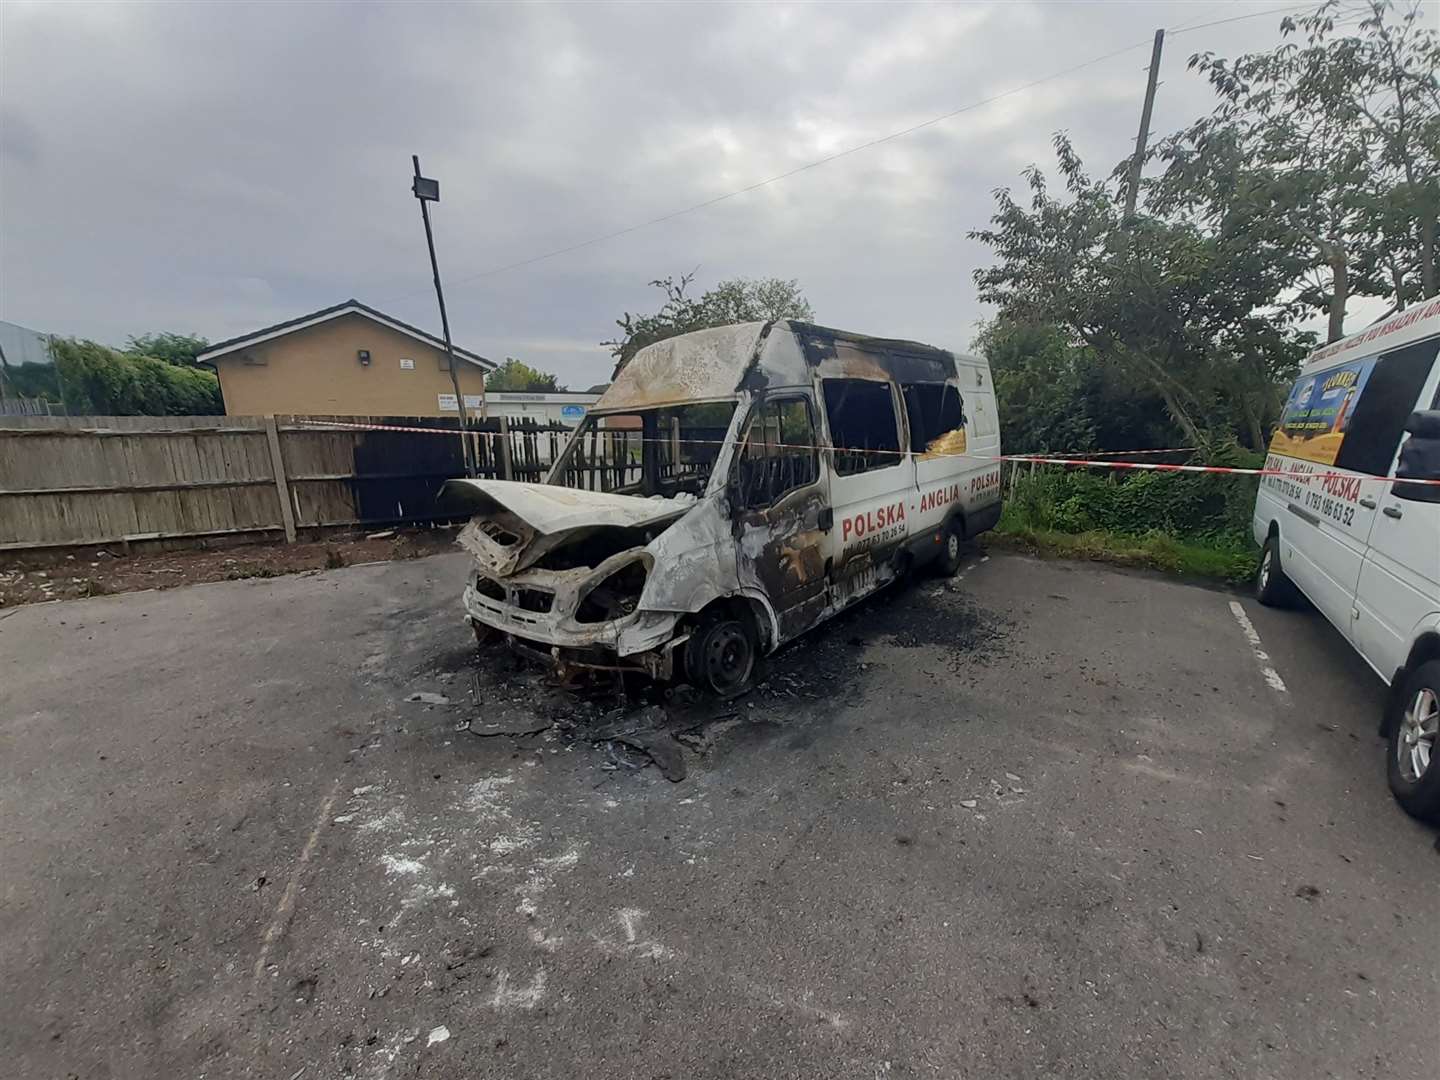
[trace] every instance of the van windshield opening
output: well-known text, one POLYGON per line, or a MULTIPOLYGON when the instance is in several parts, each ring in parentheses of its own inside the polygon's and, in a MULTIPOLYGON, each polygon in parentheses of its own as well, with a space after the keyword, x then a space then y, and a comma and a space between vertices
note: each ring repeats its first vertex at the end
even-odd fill
POLYGON ((618 414, 588 415, 549 482, 571 488, 645 496, 703 495, 737 405, 733 401, 661 407, 618 414))

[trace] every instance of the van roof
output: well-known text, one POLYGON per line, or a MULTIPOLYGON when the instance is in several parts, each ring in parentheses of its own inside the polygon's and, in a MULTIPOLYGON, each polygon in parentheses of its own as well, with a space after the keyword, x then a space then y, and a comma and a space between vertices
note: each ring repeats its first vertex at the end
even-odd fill
POLYGON ((953 377, 956 363, 981 364, 985 362, 914 341, 878 337, 792 320, 753 322, 696 331, 657 342, 638 351, 622 369, 591 411, 596 413, 640 409, 687 402, 735 398, 750 376, 761 384, 794 385, 809 380, 805 368, 818 366, 827 354, 833 356, 837 344, 851 345, 892 362, 877 365, 883 369, 895 368, 891 376, 924 379, 953 377), (776 338, 775 330, 788 330, 789 345, 776 338))
POLYGON ((1309 355, 1302 370, 1306 373, 1330 367, 1347 359, 1359 359, 1380 351, 1392 349, 1436 335, 1440 335, 1440 299, 1430 299, 1391 316, 1355 334, 1319 348, 1309 355))

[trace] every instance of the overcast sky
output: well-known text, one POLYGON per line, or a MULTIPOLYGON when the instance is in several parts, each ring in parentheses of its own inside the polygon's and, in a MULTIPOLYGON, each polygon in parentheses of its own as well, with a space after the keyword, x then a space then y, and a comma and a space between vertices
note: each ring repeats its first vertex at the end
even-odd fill
MULTIPOLYGON (((701 288, 735 275, 798 278, 822 323, 964 349, 982 315, 970 274, 990 256, 964 233, 988 221, 995 187, 1018 184, 1027 164, 1050 165, 1052 133, 1067 130, 1092 171, 1105 174, 1133 145, 1153 31, 1281 8, 1281 3, 1018 2, 946 4, 224 4, 34 4, 9 0, 0 5, 0 318, 45 331, 122 343, 128 335, 167 329, 221 339, 354 297, 408 321, 439 331, 418 209, 409 191, 412 152, 441 184, 436 238, 456 343, 498 359, 513 354, 579 388, 609 377, 604 340, 621 312, 655 307, 651 278, 697 269, 701 288), (1133 44, 1132 51, 880 146, 656 226, 501 274, 485 272, 688 206, 1133 44)), ((1163 135, 1211 108, 1211 92, 1185 62, 1198 49, 1231 56, 1279 41, 1277 14, 1169 36, 1152 130, 1163 135)))

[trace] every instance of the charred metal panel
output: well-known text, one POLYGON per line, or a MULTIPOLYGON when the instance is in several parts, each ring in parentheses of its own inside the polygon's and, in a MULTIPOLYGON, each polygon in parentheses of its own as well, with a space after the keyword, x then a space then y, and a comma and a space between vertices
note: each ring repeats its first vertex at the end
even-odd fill
POLYGON ((591 409, 592 413, 645 409, 657 406, 733 398, 753 359, 768 323, 754 322, 698 331, 661 341, 641 349, 618 373, 615 380, 591 409))
POLYGON ((612 549, 645 544, 656 529, 688 512, 695 500, 648 498, 510 481, 458 479, 449 481, 444 490, 468 499, 478 512, 462 531, 458 541, 490 574, 504 576, 534 565, 552 551, 590 536, 619 537, 622 542, 607 545, 612 549))
POLYGON ((777 614, 780 642, 793 638, 817 622, 825 606, 827 587, 825 542, 827 532, 819 526, 828 504, 822 481, 790 492, 768 507, 739 511, 736 522, 736 557, 739 580, 768 596, 777 614))
POLYGON ((916 342, 871 337, 803 323, 792 322, 788 324, 800 341, 806 362, 823 377, 887 379, 899 382, 938 382, 954 378, 957 371, 953 353, 916 342))
MULTIPOLYGON (((633 618, 634 608, 606 621, 582 622, 575 617, 585 599, 616 576, 638 563, 647 574, 651 568, 650 557, 641 548, 619 553, 593 567, 579 567, 564 570, 532 569, 506 575, 490 576, 478 568, 465 595, 466 606, 471 616, 491 628, 548 643, 579 647, 599 644, 616 645, 624 624, 633 618)), ((640 589, 635 588, 633 602, 638 606, 640 589)))
POLYGON ((809 386, 812 380, 812 373, 795 335, 789 331, 790 324, 781 322, 775 325, 761 344, 758 362, 745 379, 744 388, 757 392, 764 390, 774 391, 781 388, 809 386))
POLYGON ((661 535, 649 547, 656 568, 647 584, 641 603, 642 609, 689 613, 698 612, 715 599, 735 593, 741 587, 736 575, 733 538, 724 510, 726 499, 718 494, 706 498, 678 527, 661 535))

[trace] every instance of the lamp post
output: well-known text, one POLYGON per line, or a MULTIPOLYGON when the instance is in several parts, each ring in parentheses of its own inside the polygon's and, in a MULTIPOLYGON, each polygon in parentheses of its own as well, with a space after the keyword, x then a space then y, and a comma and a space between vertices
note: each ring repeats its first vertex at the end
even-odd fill
POLYGON ((467 431, 467 417, 463 392, 460 385, 436 255, 427 202, 440 200, 438 180, 422 176, 417 155, 412 155, 414 170, 412 191, 420 204, 436 293, 439 306, 445 349, 457 404, 464 468, 467 476, 475 476, 467 431))

